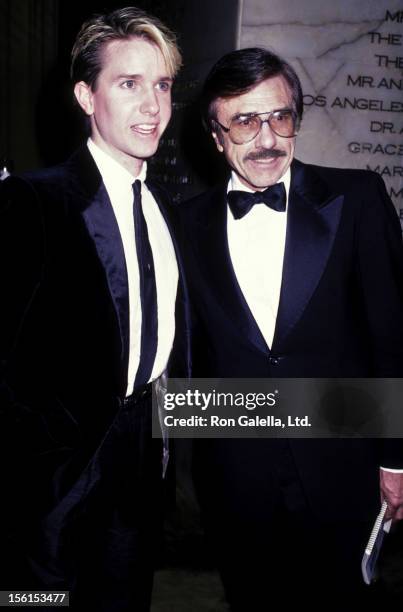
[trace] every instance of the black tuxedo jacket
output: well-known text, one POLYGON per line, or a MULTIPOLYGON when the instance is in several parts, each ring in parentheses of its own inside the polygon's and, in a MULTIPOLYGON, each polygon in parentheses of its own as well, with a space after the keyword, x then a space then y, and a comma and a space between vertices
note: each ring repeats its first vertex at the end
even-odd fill
MULTIPOLYGON (((49 532, 49 551, 57 557, 68 537, 69 530, 102 479, 115 481, 125 459, 124 453, 110 444, 110 433, 126 392, 129 339, 128 283, 123 247, 111 204, 97 168, 86 145, 62 165, 18 178, 13 176, 1 186, 1 249, 2 281, 1 352, 2 363, 0 427, 1 445, 1 487, 7 494, 7 503, 2 502, 3 524, 9 535, 17 534, 20 541, 28 540, 41 522, 44 533, 49 532)), ((170 228, 171 220, 166 195, 156 186, 147 182, 170 228)), ((187 335, 179 331, 175 341, 177 348, 173 354, 186 356, 186 349, 178 346, 187 335)), ((177 309, 183 323, 184 300, 179 289, 177 309)))
MULTIPOLYGON (((402 377, 403 373, 403 253, 400 227, 396 213, 379 176, 366 171, 333 169, 307 165, 296 160, 292 163, 285 251, 281 292, 273 345, 268 347, 252 315, 240 289, 230 259, 227 235, 226 183, 181 206, 183 233, 183 258, 194 315, 192 342, 192 376, 200 377, 402 377)), ((342 505, 361 516, 367 504, 374 510, 380 500, 377 490, 378 466, 401 467, 403 463, 403 441, 383 443, 348 440, 292 440, 290 444, 308 496, 313 506, 329 514, 339 515, 342 505), (349 496, 357 485, 357 477, 362 483, 362 497, 350 503, 349 496)), ((217 447, 218 441, 202 441, 210 456, 217 452, 217 461, 222 461, 224 452, 217 447)), ((248 445, 270 443, 242 440, 245 459, 248 445)), ((231 442, 227 440, 225 453, 230 453, 231 442)))

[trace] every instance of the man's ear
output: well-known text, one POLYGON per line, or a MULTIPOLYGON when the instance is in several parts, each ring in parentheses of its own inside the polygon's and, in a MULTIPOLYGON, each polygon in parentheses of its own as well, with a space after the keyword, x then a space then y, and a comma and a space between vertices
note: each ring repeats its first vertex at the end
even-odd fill
POLYGON ((83 81, 75 83, 74 90, 74 94, 78 103, 85 113, 89 116, 93 115, 94 111, 93 98, 91 87, 83 81))
POLYGON ((216 145, 219 152, 222 153, 224 150, 222 143, 222 134, 215 131, 212 131, 211 133, 216 145))

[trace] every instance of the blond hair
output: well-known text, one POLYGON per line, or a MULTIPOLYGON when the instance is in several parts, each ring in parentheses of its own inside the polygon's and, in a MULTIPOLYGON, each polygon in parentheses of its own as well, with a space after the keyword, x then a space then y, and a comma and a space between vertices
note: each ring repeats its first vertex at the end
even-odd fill
POLYGON ((170 77, 175 77, 182 63, 182 59, 177 43, 175 34, 158 19, 135 7, 128 7, 116 10, 106 15, 96 15, 83 24, 78 34, 72 50, 71 75, 73 82, 84 81, 95 91, 97 78, 102 68, 102 49, 109 42, 115 40, 123 40, 138 37, 149 41, 157 46, 161 52, 166 64, 170 77))

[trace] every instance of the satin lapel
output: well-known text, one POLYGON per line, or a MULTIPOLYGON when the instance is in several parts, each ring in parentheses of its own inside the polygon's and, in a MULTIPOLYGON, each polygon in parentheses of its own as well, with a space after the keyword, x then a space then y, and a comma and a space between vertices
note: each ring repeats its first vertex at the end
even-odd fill
POLYGON ((280 345, 300 319, 321 278, 332 250, 340 219, 344 197, 336 194, 331 194, 321 180, 308 168, 296 160, 293 164, 290 190, 285 252, 284 257, 282 285, 273 346, 276 352, 280 350, 280 345))
POLYGON ((227 228, 227 205, 226 196, 227 184, 211 194, 207 224, 201 230, 198 242, 200 250, 198 257, 199 264, 205 271, 206 287, 216 295, 217 302, 230 317, 241 334, 245 335, 254 346, 262 352, 269 353, 269 349, 244 297, 235 273, 230 255, 227 228))
MULTIPOLYGON (((123 245, 115 215, 108 195, 99 172, 94 161, 87 148, 83 147, 71 160, 72 169, 78 174, 78 182, 79 196, 76 201, 90 237, 93 241, 100 261, 104 270, 107 287, 110 293, 116 314, 121 344, 121 358, 123 366, 122 370, 126 376, 127 371, 129 344, 129 304, 127 271, 123 245)), ((126 381, 122 381, 122 387, 126 388, 126 381)))

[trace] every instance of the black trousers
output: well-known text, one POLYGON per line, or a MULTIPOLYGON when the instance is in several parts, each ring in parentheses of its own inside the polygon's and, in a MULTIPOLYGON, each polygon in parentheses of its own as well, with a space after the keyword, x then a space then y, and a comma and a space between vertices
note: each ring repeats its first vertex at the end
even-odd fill
POLYGON ((21 525, 21 534, 15 533, 6 538, 7 543, 1 552, 2 563, 1 584, 3 590, 70 590, 70 609, 77 611, 92 610, 99 612, 148 612, 150 605, 154 566, 158 555, 162 529, 162 442, 152 439, 152 409, 150 388, 123 403, 108 431, 84 469, 56 507, 46 515, 32 519, 31 526, 21 525))
POLYGON ((73 609, 95 609, 100 612, 147 612, 150 606, 154 566, 158 558, 162 532, 163 503, 162 480, 162 441, 152 439, 151 424, 152 415, 151 394, 124 403, 114 425, 111 439, 103 451, 107 454, 104 461, 108 462, 108 455, 118 451, 121 461, 120 470, 112 473, 108 470, 109 478, 102 482, 97 493, 86 510, 82 526, 83 535, 76 543, 79 552, 78 563, 77 585, 72 600, 73 609))
POLYGON ((361 559, 372 525, 370 521, 345 520, 341 521, 327 521, 315 515, 306 498, 286 440, 275 441, 273 454, 267 454, 265 441, 224 440, 220 454, 209 453, 209 440, 195 443, 194 477, 208 539, 224 585, 228 601, 233 612, 267 612, 278 609, 288 610, 302 604, 312 610, 340 611, 375 609, 380 593, 378 587, 364 585, 361 575, 361 559))

